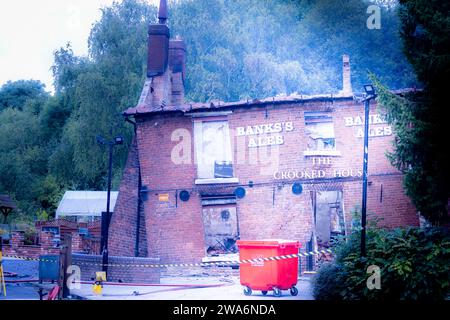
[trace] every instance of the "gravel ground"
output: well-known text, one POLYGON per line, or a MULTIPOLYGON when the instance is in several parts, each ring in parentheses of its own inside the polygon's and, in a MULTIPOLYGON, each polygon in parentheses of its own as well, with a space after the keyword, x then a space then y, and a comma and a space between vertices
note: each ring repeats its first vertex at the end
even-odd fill
POLYGON ((6 284, 6 290, 7 294, 5 298, 2 292, 0 296, 0 301, 3 300, 39 300, 39 295, 37 289, 30 284, 26 284, 23 283, 19 284, 6 284))
MULTIPOLYGON (((288 291, 283 291, 283 296, 279 298, 275 298, 270 291, 265 297, 260 291, 256 291, 250 296, 245 296, 239 280, 239 271, 228 268, 206 268, 203 270, 179 270, 165 273, 161 278, 161 283, 166 285, 175 284, 224 284, 220 287, 200 288, 182 288, 174 286, 160 287, 116 286, 104 285, 103 296, 97 296, 92 293, 92 284, 81 285, 80 289, 71 290, 73 294, 85 299, 106 300, 126 300, 130 299, 137 300, 254 300, 286 299, 291 300, 313 300, 311 284, 311 276, 301 276, 298 281, 297 287, 299 292, 298 296, 291 296, 288 291)), ((8 258, 4 258, 3 263, 4 271, 18 273, 17 277, 5 279, 10 280, 38 279, 38 261, 27 261, 8 258)), ((15 300, 38 299, 37 289, 30 284, 22 283, 20 284, 7 284, 7 297, 0 296, 0 300, 15 300)))
POLYGON ((166 286, 168 287, 128 286, 116 286, 106 285, 104 286, 102 295, 95 295, 92 291, 92 285, 81 285, 81 288, 72 290, 71 293, 83 299, 92 300, 215 300, 219 301, 230 300, 314 300, 311 292, 310 277, 301 277, 298 282, 297 287, 299 292, 297 296, 291 296, 289 291, 283 291, 281 297, 276 297, 270 292, 265 296, 259 291, 254 291, 250 297, 243 294, 243 288, 239 282, 239 277, 214 277, 210 277, 184 277, 164 278, 160 279, 162 284, 223 284, 223 286, 206 288, 185 288, 166 286))
POLYGON ((3 268, 5 272, 10 272, 17 273, 19 277, 13 278, 7 278, 10 279, 37 279, 39 275, 39 261, 30 261, 8 258, 3 258, 3 268))
MULTIPOLYGON (((2 262, 5 273, 5 280, 19 280, 38 279, 39 273, 39 261, 28 261, 16 259, 8 258, 3 258, 2 262), (6 272, 18 273, 16 277, 8 277, 6 272)), ((39 296, 37 292, 37 289, 30 284, 25 283, 21 283, 17 284, 7 283, 6 288, 7 296, 5 297, 2 292, 0 296, 0 300, 39 300, 39 296)))

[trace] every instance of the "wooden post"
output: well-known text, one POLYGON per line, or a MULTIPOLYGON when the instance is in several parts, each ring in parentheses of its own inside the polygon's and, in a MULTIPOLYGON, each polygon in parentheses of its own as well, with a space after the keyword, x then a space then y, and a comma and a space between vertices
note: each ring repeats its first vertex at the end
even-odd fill
POLYGON ((60 277, 59 285, 62 290, 60 290, 60 299, 66 299, 70 294, 70 290, 67 285, 67 280, 68 276, 67 273, 67 269, 71 264, 71 258, 72 254, 71 247, 71 237, 69 234, 65 234, 63 240, 63 242, 61 246, 61 250, 60 277))
POLYGON ((0 237, 0 283, 1 289, 0 287, 0 292, 3 292, 3 294, 6 298, 6 289, 4 276, 2 262, 2 242, 3 240, 1 236, 0 237))

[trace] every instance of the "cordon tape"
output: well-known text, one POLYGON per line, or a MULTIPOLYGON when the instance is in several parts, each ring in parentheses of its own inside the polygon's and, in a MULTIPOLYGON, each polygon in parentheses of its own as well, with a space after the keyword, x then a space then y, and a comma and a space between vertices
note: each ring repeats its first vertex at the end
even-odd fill
MULTIPOLYGON (((119 267, 126 267, 149 268, 179 267, 214 266, 214 265, 218 266, 231 265, 252 263, 259 262, 273 261, 289 259, 300 257, 305 257, 323 254, 332 253, 331 249, 322 249, 324 250, 319 250, 301 253, 286 255, 242 260, 230 261, 220 261, 212 262, 192 263, 168 264, 104 264, 100 263, 80 262, 76 262, 72 264, 77 265, 98 266, 119 267)), ((58 261, 50 259, 32 258, 13 255, 4 255, 3 258, 10 258, 31 261, 39 261, 52 263, 56 263, 58 261)))

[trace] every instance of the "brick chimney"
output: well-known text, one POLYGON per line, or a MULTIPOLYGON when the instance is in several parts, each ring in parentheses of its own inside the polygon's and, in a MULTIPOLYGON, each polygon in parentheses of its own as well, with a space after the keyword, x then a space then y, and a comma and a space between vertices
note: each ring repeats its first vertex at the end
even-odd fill
POLYGON ((344 95, 353 95, 352 89, 351 78, 351 73, 349 57, 348 55, 343 55, 343 88, 341 92, 344 95))
POLYGON ((150 25, 148 31, 148 49, 147 72, 147 78, 138 105, 153 109, 163 109, 168 105, 178 105, 184 103, 185 60, 186 53, 185 45, 182 39, 170 40, 170 31, 166 23, 168 17, 167 0, 160 0, 158 16, 158 23, 150 25))
POLYGON ((177 38, 175 40, 171 40, 169 46, 169 64, 172 77, 171 94, 171 105, 180 105, 184 103, 184 90, 185 72, 185 68, 186 50, 184 40, 177 38))

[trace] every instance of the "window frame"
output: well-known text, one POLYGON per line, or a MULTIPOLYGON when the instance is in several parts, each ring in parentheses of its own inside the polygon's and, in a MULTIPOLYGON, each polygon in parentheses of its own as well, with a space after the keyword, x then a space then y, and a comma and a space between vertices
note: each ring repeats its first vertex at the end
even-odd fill
MULTIPOLYGON (((304 156, 340 156, 341 154, 337 149, 337 145, 333 115, 332 111, 304 111, 304 115, 305 135, 308 139, 313 139, 308 132, 309 131, 308 126, 312 126, 314 124, 320 124, 331 123, 333 136, 332 138, 326 138, 329 139, 333 139, 333 148, 323 149, 311 149, 308 144, 307 149, 303 153, 304 156), (309 114, 312 119, 315 115, 316 120, 312 120, 308 121, 307 119, 309 114), (319 118, 323 118, 322 122, 319 118)), ((323 140, 325 139, 317 138, 323 140)))
POLYGON ((235 169, 233 159, 233 149, 231 139, 230 129, 228 117, 225 115, 212 115, 208 116, 204 115, 201 117, 193 117, 194 148, 194 154, 196 166, 196 175, 195 184, 213 184, 234 183, 238 183, 239 181, 235 176, 235 169), (198 158, 201 156, 199 152, 203 152, 203 144, 204 138, 203 133, 203 124, 207 122, 222 122, 226 123, 227 127, 228 135, 228 141, 224 142, 229 145, 228 155, 225 155, 225 159, 228 156, 230 162, 232 167, 232 177, 224 177, 216 178, 214 175, 214 167, 217 160, 210 164, 202 163, 202 158, 198 158), (202 171, 205 170, 199 167, 203 165, 212 165, 213 177, 202 177, 202 171), (199 134, 201 134, 201 138, 199 138, 199 134))

